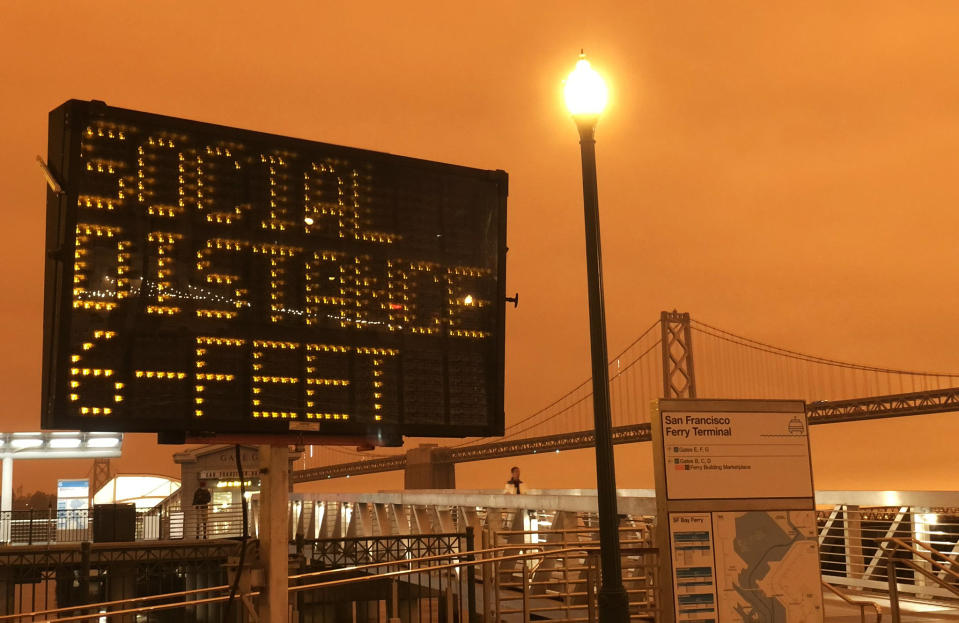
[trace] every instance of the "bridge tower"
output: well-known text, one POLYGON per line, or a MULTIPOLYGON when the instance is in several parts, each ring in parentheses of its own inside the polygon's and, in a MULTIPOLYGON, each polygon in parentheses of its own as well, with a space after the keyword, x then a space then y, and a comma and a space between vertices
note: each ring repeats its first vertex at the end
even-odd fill
POLYGON ((663 370, 663 397, 667 399, 680 398, 696 398, 695 380, 690 325, 690 313, 680 313, 675 310, 671 312, 662 311, 661 316, 661 343, 663 370))
POLYGON ((91 508, 94 494, 101 488, 109 482, 111 477, 110 458, 95 458, 93 462, 89 493, 91 508))

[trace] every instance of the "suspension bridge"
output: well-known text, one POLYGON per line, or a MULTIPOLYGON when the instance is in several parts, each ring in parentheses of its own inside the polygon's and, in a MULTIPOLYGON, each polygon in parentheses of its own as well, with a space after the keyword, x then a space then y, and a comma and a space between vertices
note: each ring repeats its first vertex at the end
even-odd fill
MULTIPOLYGON (((804 399, 810 425, 855 421, 953 411, 959 411, 959 373, 900 370, 853 363, 806 354, 757 341, 691 318, 687 313, 665 312, 609 362, 613 440, 615 444, 650 441, 649 404, 657 398, 804 399)), ((544 407, 507 425, 504 437, 455 440, 446 446, 451 462, 458 463, 589 447, 594 444, 591 379, 587 379, 544 407)), ((305 467, 293 473, 295 483, 405 469, 407 456, 388 449, 366 452, 317 447, 305 460, 305 467)))

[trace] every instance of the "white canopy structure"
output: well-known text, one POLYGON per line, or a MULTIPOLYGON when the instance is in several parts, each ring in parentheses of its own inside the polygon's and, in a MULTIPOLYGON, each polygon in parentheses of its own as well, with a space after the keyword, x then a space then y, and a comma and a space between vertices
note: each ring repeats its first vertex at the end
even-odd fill
POLYGON ((10 527, 12 504, 13 474, 13 459, 111 458, 121 456, 123 434, 119 433, 68 431, 47 431, 45 432, 26 432, 0 433, 0 495, 0 542, 8 542, 10 537, 10 527))
POLYGON ((164 476, 148 474, 128 474, 116 476, 93 495, 93 504, 131 503, 135 504, 138 510, 153 508, 179 489, 181 485, 179 480, 164 476))

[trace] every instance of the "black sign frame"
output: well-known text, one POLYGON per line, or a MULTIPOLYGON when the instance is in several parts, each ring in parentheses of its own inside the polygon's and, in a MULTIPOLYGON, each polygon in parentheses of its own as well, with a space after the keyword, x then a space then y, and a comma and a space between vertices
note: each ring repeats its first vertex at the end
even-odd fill
MULTIPOLYGON (((42 424, 46 429, 102 430, 195 436, 242 434, 284 435, 297 434, 366 439, 377 445, 396 445, 403 436, 440 437, 495 436, 504 432, 505 299, 507 174, 502 171, 483 170, 239 129, 107 106, 104 102, 71 100, 50 112, 48 155, 49 167, 63 191, 48 190, 47 209, 42 404, 42 424), (486 395, 486 415, 484 423, 459 424, 450 420, 449 331, 443 330, 439 336, 390 336, 346 330, 339 342, 367 352, 384 352, 405 343, 410 349, 422 343, 440 344, 444 352, 442 377, 434 380, 442 386, 446 409, 434 422, 405 422, 402 408, 394 421, 307 420, 277 416, 255 419, 247 415, 192 419, 187 413, 118 418, 108 411, 95 418, 71 413, 71 378, 79 372, 71 347, 75 303, 73 293, 80 206, 82 168, 90 163, 83 153, 83 133, 94 125, 103 129, 105 123, 116 127, 155 128, 162 134, 207 138, 254 148, 297 154, 315 154, 345 162, 359 163, 398 179, 404 171, 430 179, 469 183, 483 191, 489 209, 486 244, 495 254, 495 262, 487 275, 488 305, 494 322, 487 334, 483 385, 486 395)), ((206 333, 223 337, 304 344, 312 340, 329 342, 330 330, 321 336, 306 336, 287 327, 256 334, 248 327, 232 325, 237 331, 224 331, 221 326, 206 333)), ((289 241, 291 233, 279 237, 266 233, 248 243, 266 245, 289 241)), ((116 366, 119 382, 131 383, 132 367, 121 362, 116 366)), ((250 393, 250 375, 238 380, 241 395, 250 393)), ((127 318, 126 326, 114 326, 113 333, 138 331, 127 318)), ((129 343, 124 349, 127 353, 136 348, 129 343)), ((139 214, 140 224, 141 231, 146 217, 139 214)), ((399 375, 402 382, 403 364, 399 363, 399 375)), ((397 398, 403 402, 402 385, 397 398)))

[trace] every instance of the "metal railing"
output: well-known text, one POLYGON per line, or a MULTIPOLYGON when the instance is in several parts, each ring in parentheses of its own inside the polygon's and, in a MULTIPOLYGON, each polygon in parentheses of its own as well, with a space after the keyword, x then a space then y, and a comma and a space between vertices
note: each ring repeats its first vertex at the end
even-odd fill
MULTIPOLYGON (((110 530, 105 534, 100 534, 97 529, 94 510, 17 510, 0 512, 0 545, 24 545, 62 543, 78 543, 86 541, 108 542, 230 538, 242 536, 242 508, 238 505, 207 508, 158 508, 136 511, 132 526, 124 526, 122 530, 117 530, 116 518, 109 518, 110 530)), ((255 522, 250 529, 255 531, 255 522)))
MULTIPOLYGON (((598 549, 593 545, 564 547, 525 543, 521 552, 514 546, 490 548, 300 573, 289 576, 288 620, 298 623, 337 623, 347 620, 384 623, 402 620, 435 623, 465 623, 473 621, 531 621, 546 616, 555 621, 596 623, 598 610, 596 602, 599 584, 598 549), (537 568, 558 568, 570 560, 584 560, 582 582, 568 585, 548 584, 534 580, 537 568), (521 568, 521 581, 501 581, 513 568, 521 568)), ((217 612, 206 611, 207 618, 238 623, 254 622, 261 590, 249 576, 233 599, 230 617, 223 616, 231 586, 226 584, 213 587, 0 616, 0 623, 62 623, 86 621, 194 620, 199 608, 217 607, 217 612)), ((655 584, 656 550, 644 547, 624 547, 623 556, 644 562, 643 573, 655 584)), ((655 620, 656 608, 643 608, 631 600, 631 621, 655 620)))
POLYGON ((880 539, 882 555, 885 560, 892 623, 900 623, 901 619, 899 598, 901 569, 912 572, 914 577, 921 577, 932 585, 950 593, 955 597, 959 597, 959 574, 955 570, 959 562, 955 553, 945 554, 937 550, 932 543, 909 537, 902 538, 894 537, 880 539))
POLYGON ((860 619, 861 623, 867 623, 866 610, 871 608, 875 616, 875 623, 881 623, 882 615, 882 609, 877 603, 870 601, 854 598, 836 587, 824 581, 821 586, 847 604, 856 607, 860 608, 860 619))
POLYGON ((959 555, 959 513, 957 509, 902 506, 870 507, 855 505, 836 505, 831 509, 818 511, 820 564, 823 579, 831 584, 859 590, 887 591, 891 577, 895 579, 898 591, 919 598, 933 598, 959 607, 959 594, 937 581, 950 579, 951 574, 937 567, 934 579, 928 576, 928 570, 937 566, 928 558, 944 565, 951 565, 959 555), (922 548, 912 552, 897 546, 893 568, 887 565, 887 552, 884 543, 922 543, 922 548))
MULTIPOLYGON (((301 571, 325 570, 383 562, 419 560, 431 556, 458 557, 474 550, 502 548, 516 555, 595 546, 597 525, 592 491, 550 491, 540 495, 508 496, 482 491, 449 491, 293 496, 289 519, 290 550, 302 563, 301 571), (467 542, 466 535, 471 528, 477 543, 467 542)), ((928 571, 953 586, 959 583, 945 568, 959 557, 959 492, 866 492, 817 492, 820 562, 823 580, 847 594, 868 593, 884 598, 889 592, 888 539, 914 544, 912 553, 897 545, 892 568, 897 594, 936 601, 937 606, 959 608, 959 594, 927 575, 928 571)), ((191 547, 195 552, 181 558, 189 564, 218 563, 206 551, 222 536, 239 536, 242 530, 240 507, 225 507, 200 516, 197 509, 161 509, 137 514, 135 537, 138 541, 158 541, 143 548, 191 547)), ((496 574, 484 583, 484 571, 477 567, 478 587, 488 592, 489 604, 502 595, 488 591, 498 577, 505 598, 514 583, 529 587, 533 604, 544 587, 561 587, 563 593, 582 593, 592 565, 586 556, 568 562, 552 556, 545 562, 495 562, 496 574)), ((36 545, 91 539, 93 532, 89 518, 84 522, 83 512, 58 518, 38 511, 9 518, 11 530, 19 543, 36 545)), ((651 547, 653 492, 639 490, 620 493, 623 547, 651 547)), ((40 586, 36 578, 60 588, 76 570, 76 562, 59 562, 37 550, 37 561, 9 580, 18 587, 40 586)), ((639 571, 648 566, 646 560, 623 560, 627 589, 637 591, 636 603, 655 605, 655 585, 639 571)), ((108 585, 117 575, 107 560, 96 578, 98 599, 133 596, 141 589, 132 585, 117 594, 108 585)), ((205 569, 202 584, 181 577, 176 585, 160 586, 172 568, 152 572, 152 581, 164 592, 220 583, 205 569)), ((250 537, 257 538, 256 503, 250 515, 250 537)), ((500 605, 505 610, 522 609, 522 604, 515 600, 500 605)), ((62 603, 52 592, 49 599, 23 603, 62 603)))

